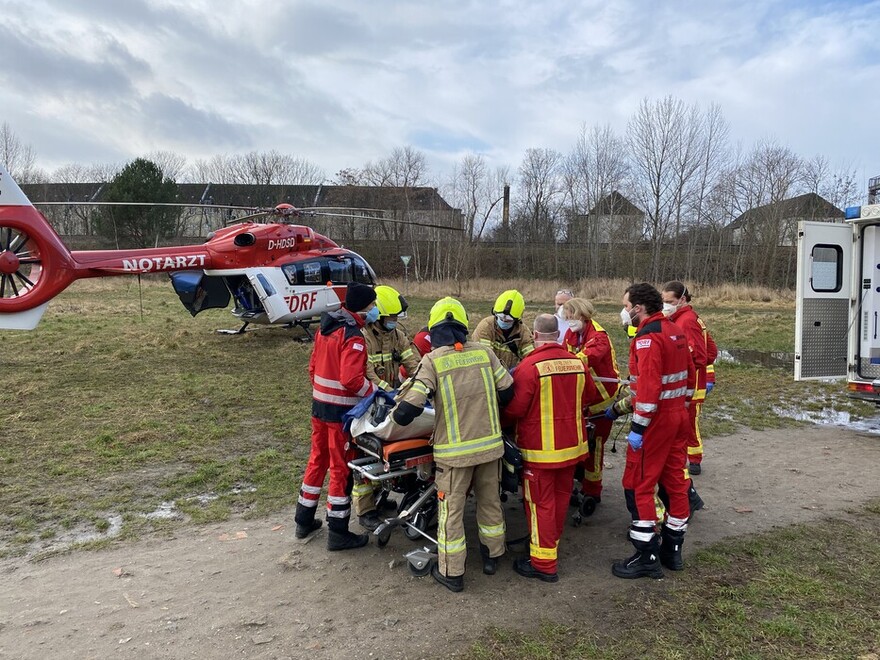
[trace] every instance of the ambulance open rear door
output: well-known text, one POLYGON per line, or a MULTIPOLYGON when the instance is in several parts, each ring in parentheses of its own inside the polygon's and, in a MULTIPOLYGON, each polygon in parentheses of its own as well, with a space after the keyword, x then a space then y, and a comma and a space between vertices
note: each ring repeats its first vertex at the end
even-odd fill
POLYGON ((799 223, 794 375, 795 380, 804 380, 847 376, 851 295, 852 291, 853 227, 849 224, 803 221, 799 223))

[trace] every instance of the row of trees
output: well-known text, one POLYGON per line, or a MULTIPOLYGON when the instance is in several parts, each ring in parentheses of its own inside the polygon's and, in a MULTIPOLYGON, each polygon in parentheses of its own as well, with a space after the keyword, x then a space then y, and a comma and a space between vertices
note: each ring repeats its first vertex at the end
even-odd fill
MULTIPOLYGON (((831 165, 822 155, 807 159, 771 139, 761 141, 748 148, 730 142, 730 128, 719 105, 703 106, 670 97, 643 100, 621 134, 606 125, 583 125, 568 152, 547 148, 528 148, 518 168, 492 167, 482 155, 467 154, 445 174, 429 172, 425 154, 411 147, 396 148, 383 158, 340 170, 329 181, 324 171, 309 161, 272 151, 218 156, 188 163, 185 157, 169 152, 154 152, 145 157, 169 182, 204 182, 260 185, 332 183, 338 185, 396 186, 404 192, 397 220, 411 218, 408 191, 421 186, 437 187, 445 199, 462 213, 463 232, 436 231, 432 234, 406 232, 406 225, 394 225, 396 231, 383 237, 414 256, 411 273, 420 278, 473 276, 502 263, 517 274, 571 278, 609 275, 657 280, 673 277, 711 281, 730 279, 776 286, 790 286, 792 268, 777 268, 780 258, 791 262, 790 218, 768 215, 762 222, 776 226, 734 235, 725 229, 744 212, 807 193, 819 194, 839 209, 861 198, 855 169, 831 165), (502 215, 505 183, 511 186, 510 216, 502 215)), ((44 180, 61 183, 115 181, 124 170, 107 165, 67 165, 48 175, 36 168, 33 150, 19 143, 7 124, 3 124, 0 140, 6 165, 21 182, 44 180)), ((157 237, 155 225, 147 233, 157 237)))

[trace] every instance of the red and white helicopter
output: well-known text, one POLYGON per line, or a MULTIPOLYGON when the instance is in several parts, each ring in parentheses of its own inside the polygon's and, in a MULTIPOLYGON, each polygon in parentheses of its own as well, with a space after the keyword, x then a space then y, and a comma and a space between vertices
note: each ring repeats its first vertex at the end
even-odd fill
POLYGON ((277 217, 278 221, 269 222, 241 221, 213 232, 203 245, 121 250, 69 251, 42 213, 41 215, 0 163, 0 329, 32 329, 37 326, 50 300, 78 279, 167 272, 183 305, 194 316, 205 309, 225 307, 234 299, 233 314, 244 323, 236 333, 242 333, 249 323, 300 326, 310 335, 308 327, 325 311, 339 309, 350 280, 374 286, 377 276, 363 257, 305 226, 288 223, 301 213, 288 203, 247 217, 277 217))

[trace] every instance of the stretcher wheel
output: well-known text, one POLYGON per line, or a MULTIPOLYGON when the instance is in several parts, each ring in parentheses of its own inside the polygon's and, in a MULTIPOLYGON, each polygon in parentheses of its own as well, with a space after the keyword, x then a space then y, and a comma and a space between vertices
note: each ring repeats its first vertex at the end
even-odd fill
POLYGON ((389 526, 377 532, 377 546, 381 548, 386 546, 390 539, 393 527, 389 526))
POLYGON ((582 524, 583 520, 583 519, 582 515, 578 512, 572 516, 572 526, 577 527, 578 527, 582 524))
POLYGON ((424 577, 430 573, 431 565, 428 561, 424 566, 420 568, 416 566, 411 561, 408 565, 411 574, 415 577, 424 577))
POLYGON ((579 507, 579 513, 584 517, 589 517, 595 512, 597 504, 596 499, 590 496, 585 496, 579 507))
POLYGON ((420 512, 419 511, 413 518, 409 525, 404 528, 404 533, 407 538, 412 541, 416 541, 424 537, 412 527, 414 527, 423 532, 427 531, 428 523, 427 516, 420 512))

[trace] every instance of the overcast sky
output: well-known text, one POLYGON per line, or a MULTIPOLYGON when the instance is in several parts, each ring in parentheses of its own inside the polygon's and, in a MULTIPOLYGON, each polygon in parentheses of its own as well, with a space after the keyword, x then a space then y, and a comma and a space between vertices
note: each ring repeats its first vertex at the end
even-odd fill
POLYGON ((339 170, 387 155, 395 146, 412 145, 427 154, 433 175, 439 176, 466 152, 483 153, 493 165, 518 166, 527 147, 549 147, 569 152, 582 124, 609 124, 621 133, 641 100, 671 95, 690 103, 719 103, 731 127, 731 137, 747 147, 762 139, 773 139, 803 156, 825 155, 833 166, 853 169, 863 178, 880 174, 880 2, 791 0, 552 0, 532 1, 244 0, 230 2, 199 0, 0 0, 0 122, 7 121, 20 140, 34 147, 39 166, 49 171, 66 163, 124 162, 153 150, 171 150, 192 159, 273 149, 315 162, 331 177, 339 170))

